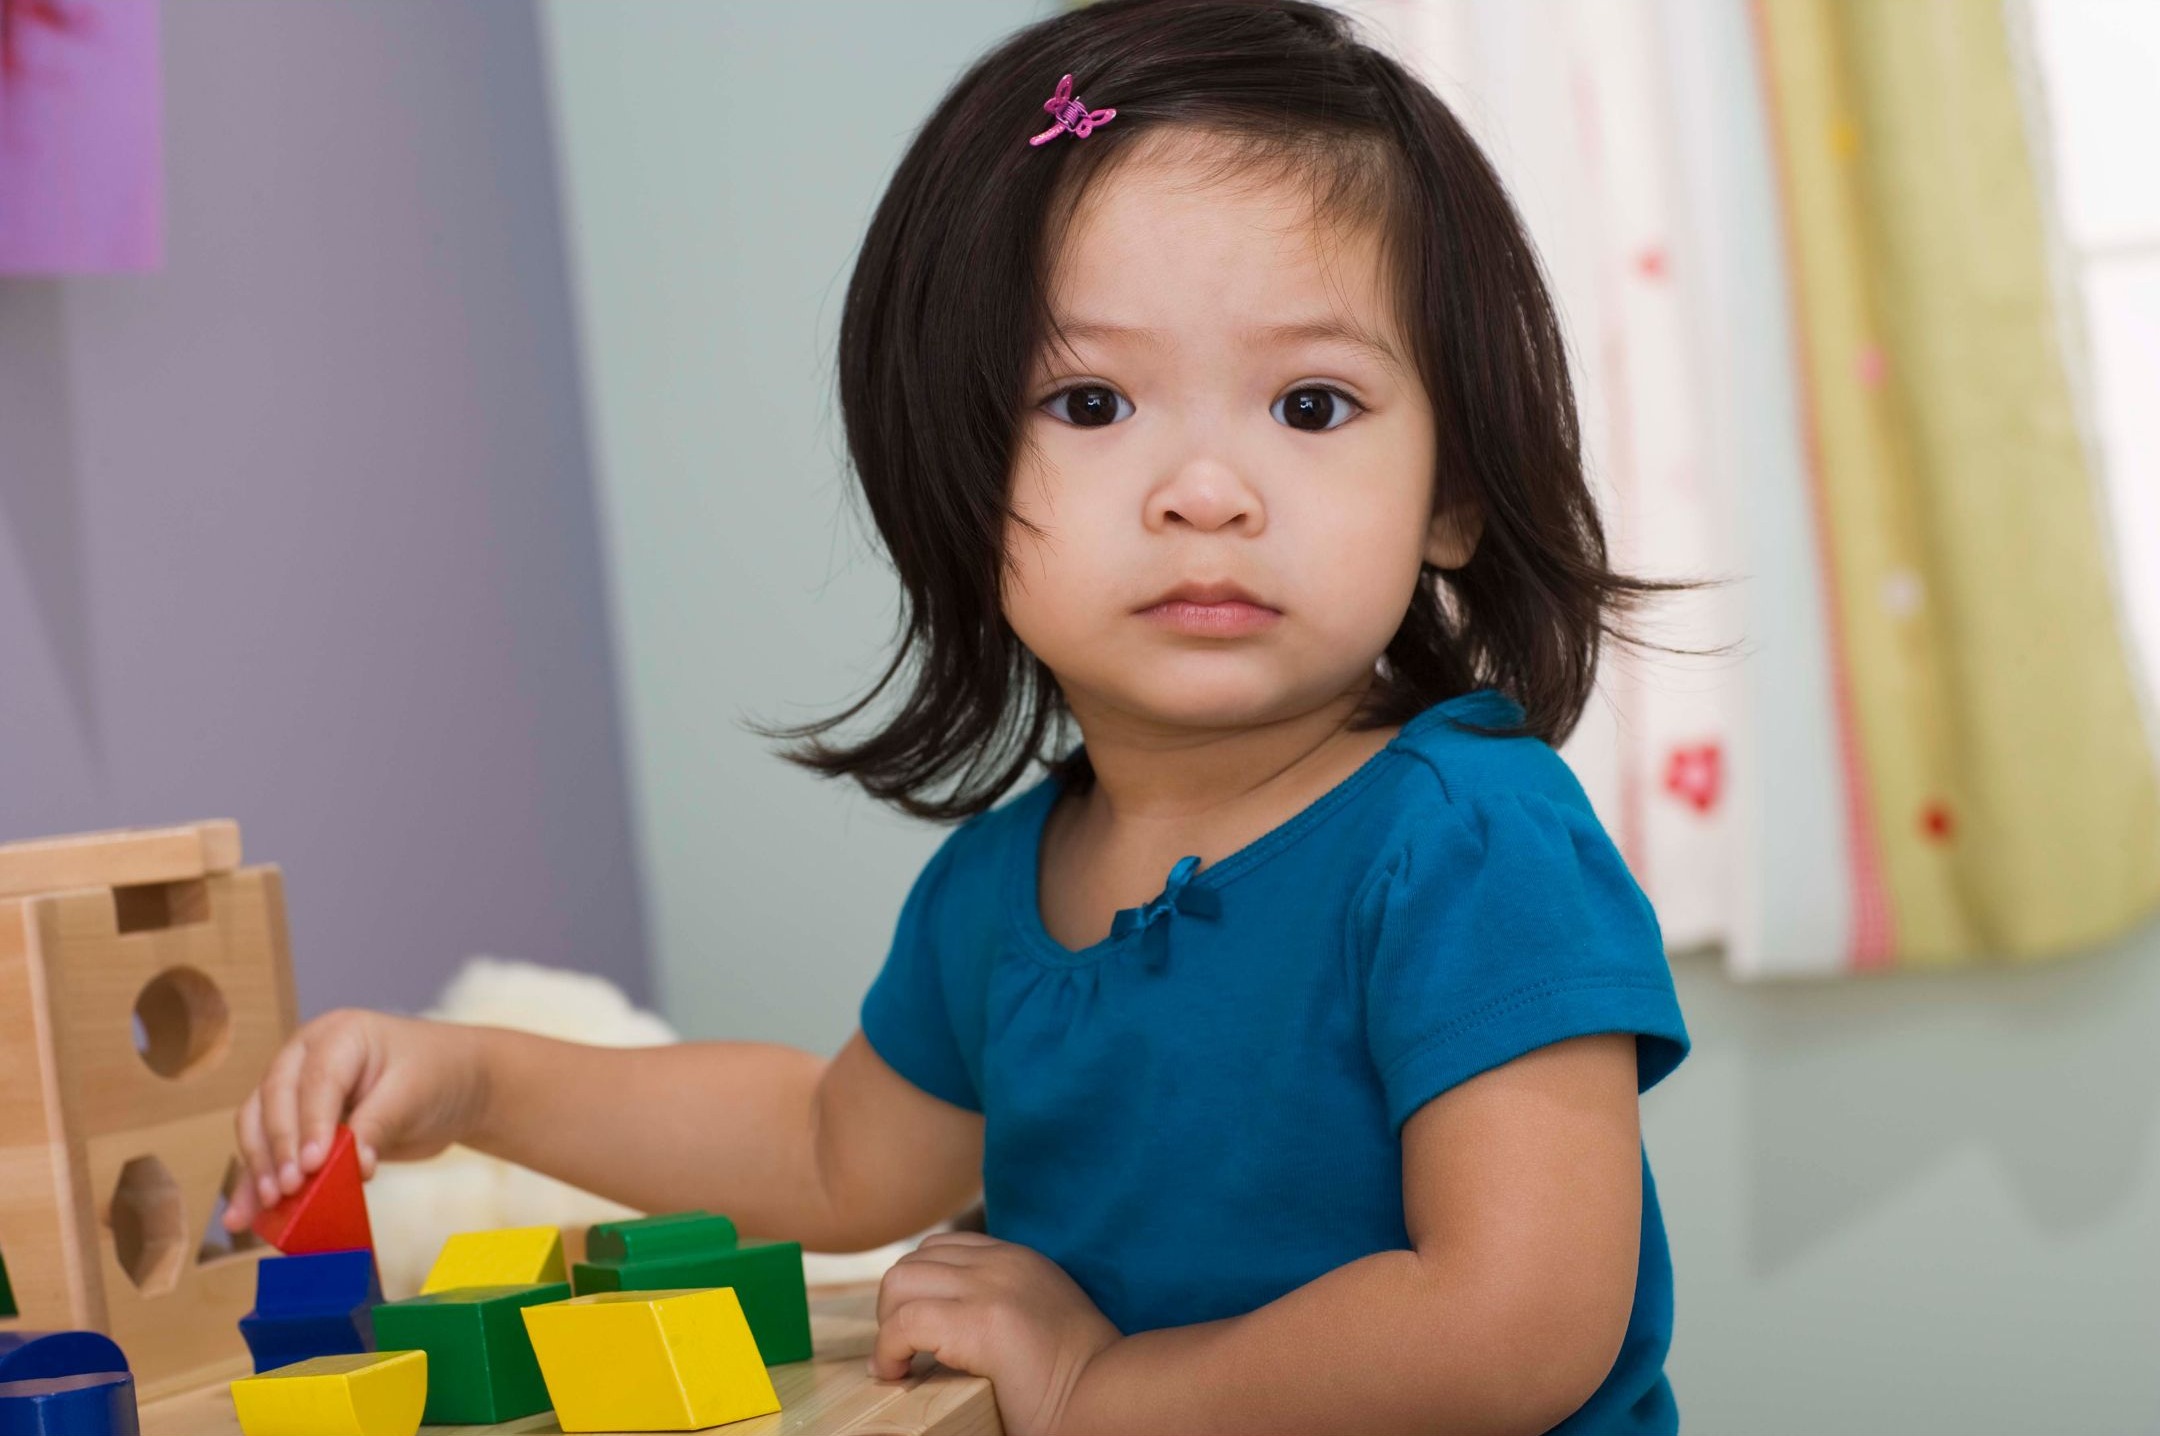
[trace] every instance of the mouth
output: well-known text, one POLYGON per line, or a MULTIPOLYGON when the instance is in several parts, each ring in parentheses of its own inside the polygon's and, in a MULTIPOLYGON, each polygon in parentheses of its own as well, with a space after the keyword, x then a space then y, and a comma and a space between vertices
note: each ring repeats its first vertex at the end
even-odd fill
POLYGON ((1282 614, 1234 582, 1183 583, 1161 594, 1136 611, 1139 616, 1173 631, 1202 637, 1236 637, 1258 632, 1278 621, 1282 614))

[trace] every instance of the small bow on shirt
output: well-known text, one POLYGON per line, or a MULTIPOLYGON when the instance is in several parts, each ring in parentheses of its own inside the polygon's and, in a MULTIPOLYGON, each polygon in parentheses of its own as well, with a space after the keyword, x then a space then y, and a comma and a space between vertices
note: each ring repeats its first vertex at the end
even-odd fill
POLYGON ((1201 860, 1194 854, 1179 859, 1169 873, 1163 893, 1142 907, 1122 909, 1114 914, 1111 936, 1116 939, 1136 930, 1142 933, 1142 961, 1149 972, 1160 972, 1166 967, 1169 955, 1169 918, 1174 911, 1207 918, 1219 917, 1221 909, 1220 895, 1212 889, 1188 885, 1201 860))

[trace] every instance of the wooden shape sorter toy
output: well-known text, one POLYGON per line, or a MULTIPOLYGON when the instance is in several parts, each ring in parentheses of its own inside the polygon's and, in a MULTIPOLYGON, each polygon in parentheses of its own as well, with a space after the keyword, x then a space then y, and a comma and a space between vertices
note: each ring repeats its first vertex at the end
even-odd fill
POLYGON ((236 1321, 251 1306, 259 1248, 225 1240, 216 1216, 240 1169, 233 1155, 233 1115, 296 1023, 281 877, 276 866, 241 867, 240 836, 233 822, 202 823, 0 846, 0 1260, 6 1263, 14 1314, 0 1318, 0 1329, 103 1330, 125 1351, 140 1395, 148 1399, 247 1371, 247 1355, 236 1321))

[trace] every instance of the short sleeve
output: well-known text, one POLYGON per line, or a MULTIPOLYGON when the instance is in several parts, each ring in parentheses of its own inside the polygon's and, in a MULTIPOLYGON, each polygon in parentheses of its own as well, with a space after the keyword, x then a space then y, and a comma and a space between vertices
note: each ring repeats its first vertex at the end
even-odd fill
POLYGON ((981 1111, 981 1102, 958 1040, 939 940, 938 899, 952 867, 960 830, 949 836, 918 875, 904 901, 885 963, 864 998, 859 1023, 867 1041, 883 1060, 909 1082, 933 1096, 970 1111, 981 1111))
POLYGON ((1586 801, 1513 793, 1437 803, 1404 837, 1376 891, 1378 915, 1365 982, 1367 1038, 1395 1130, 1429 1099, 1476 1075, 1540 1047, 1576 1036, 1626 1031, 1637 1036, 1638 1091, 1646 1090, 1678 1065, 1689 1045, 1654 911, 1586 801))

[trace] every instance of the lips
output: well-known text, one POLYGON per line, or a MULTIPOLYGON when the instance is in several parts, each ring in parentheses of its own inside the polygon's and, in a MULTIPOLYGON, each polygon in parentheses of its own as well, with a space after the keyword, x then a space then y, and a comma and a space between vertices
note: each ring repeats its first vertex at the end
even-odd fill
POLYGON ((1232 581, 1182 583, 1158 596, 1136 613, 1169 631, 1200 638, 1238 638, 1264 631, 1280 619, 1281 614, 1232 581))
POLYGON ((1141 606, 1141 611, 1179 602, 1201 605, 1236 603, 1269 610, 1268 605, 1243 587, 1231 581, 1182 583, 1158 595, 1141 606))

